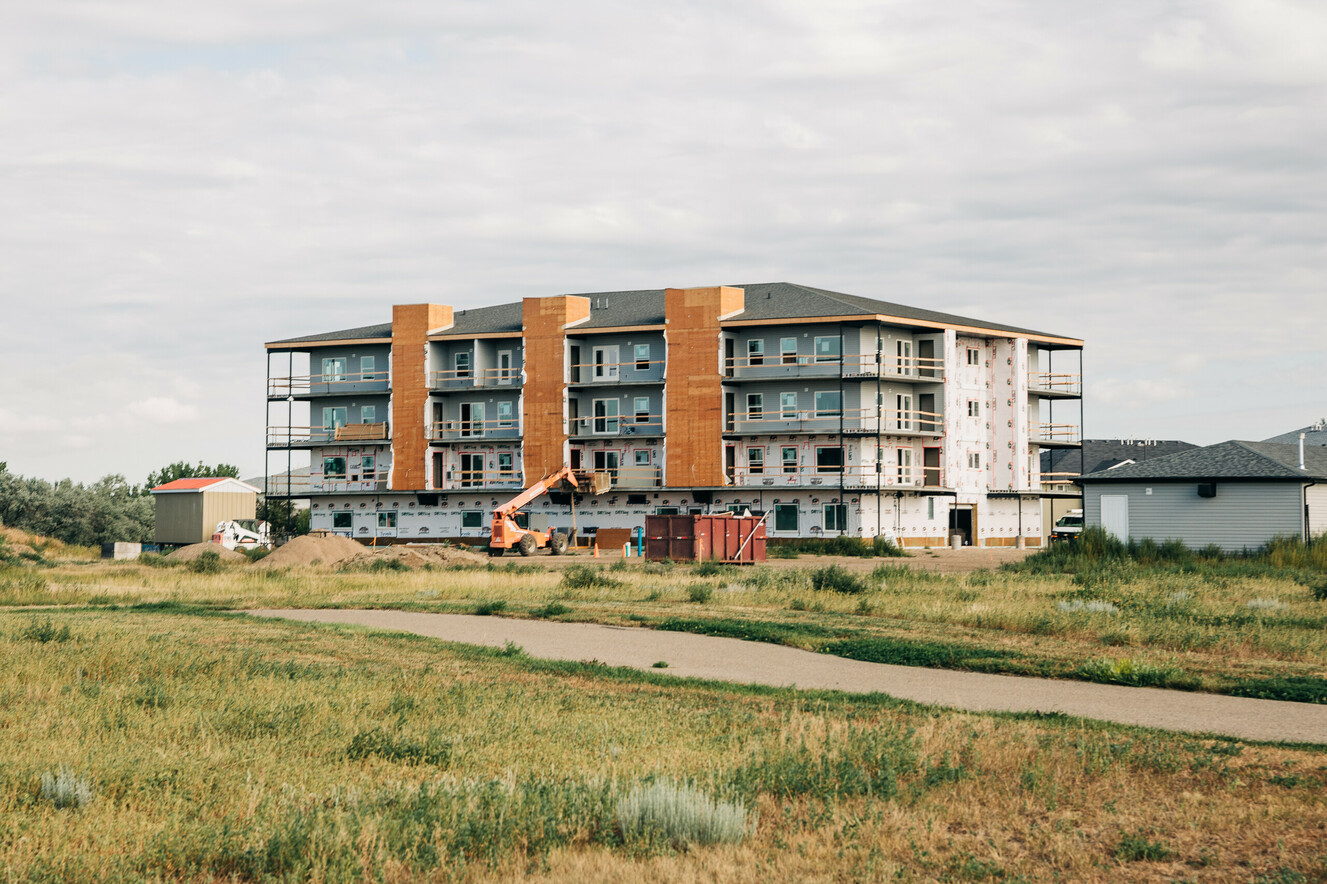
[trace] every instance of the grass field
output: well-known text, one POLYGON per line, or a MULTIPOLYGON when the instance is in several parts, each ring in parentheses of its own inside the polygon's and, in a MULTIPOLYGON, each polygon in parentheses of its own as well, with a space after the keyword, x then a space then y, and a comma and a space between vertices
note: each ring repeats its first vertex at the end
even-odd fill
POLYGON ((751 638, 867 660, 1207 691, 1310 702, 1327 702, 1327 599, 1320 598, 1327 577, 1312 564, 1097 561, 1062 574, 1029 559, 1024 568, 954 575, 912 570, 885 558, 869 572, 761 566, 745 569, 640 563, 601 566, 591 561, 558 571, 515 560, 486 567, 422 570, 306 568, 271 571, 236 564, 212 573, 131 563, 110 564, 51 556, 53 568, 27 558, 0 569, 0 605, 172 603, 213 608, 272 606, 382 607, 598 621, 751 638))
MULTIPOLYGON (((0 610, 0 866, 7 881, 169 880, 595 880, 1310 881, 1327 876, 1327 754, 1317 750, 1202 740, 1063 719, 959 714, 886 700, 688 683, 590 665, 530 661, 516 648, 490 652, 392 634, 261 621, 220 613, 182 613, 165 606, 155 609, 0 610), (703 846, 669 838, 669 828, 624 829, 618 822, 623 799, 651 782, 692 787, 742 818, 733 843, 703 846)), ((115 567, 87 571, 87 587, 58 590, 124 600, 162 591, 195 601, 307 595, 326 575, 266 579, 115 567)), ((523 606, 559 597, 555 575, 394 574, 382 595, 417 596, 445 578, 474 600, 504 589, 523 606)), ((349 597, 373 592, 348 578, 332 578, 349 597)))

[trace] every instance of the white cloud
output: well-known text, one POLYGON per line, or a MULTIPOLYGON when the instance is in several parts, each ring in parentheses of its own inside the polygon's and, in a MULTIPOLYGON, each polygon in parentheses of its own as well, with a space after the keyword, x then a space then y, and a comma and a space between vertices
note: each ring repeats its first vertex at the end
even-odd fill
POLYGON ((14 436, 34 434, 51 434, 59 432, 63 427, 60 421, 41 415, 28 415, 18 414, 6 409, 0 409, 0 436, 14 436))
POLYGON ((174 424, 195 421, 198 417, 198 411, 195 406, 183 403, 168 397, 150 397, 130 403, 127 408, 128 413, 134 418, 156 424, 174 424))

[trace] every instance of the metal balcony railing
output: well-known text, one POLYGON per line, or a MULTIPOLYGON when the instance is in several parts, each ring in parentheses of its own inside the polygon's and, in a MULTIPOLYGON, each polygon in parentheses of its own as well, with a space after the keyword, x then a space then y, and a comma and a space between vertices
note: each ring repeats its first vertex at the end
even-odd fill
POLYGON ((943 435, 943 415, 925 410, 869 409, 823 410, 768 410, 733 413, 727 416, 728 432, 742 434, 773 434, 795 432, 838 433, 841 426, 845 433, 864 434, 943 435))
POLYGON ((944 380, 944 359, 928 357, 901 357, 891 354, 881 353, 838 357, 818 357, 806 355, 784 355, 731 357, 723 360, 725 376, 736 379, 760 379, 829 377, 882 378, 940 383, 944 380))
POLYGON ((852 466, 841 468, 806 466, 786 466, 775 462, 761 468, 742 467, 733 471, 729 478, 733 485, 745 487, 792 487, 819 486, 857 488, 900 490, 943 487, 943 474, 940 468, 914 467, 901 467, 883 464, 878 473, 873 466, 852 466))
POLYGON ((291 445, 325 444, 386 441, 390 439, 390 427, 387 421, 372 423, 346 424, 332 427, 324 426, 268 426, 267 431, 267 446, 272 447, 291 445))

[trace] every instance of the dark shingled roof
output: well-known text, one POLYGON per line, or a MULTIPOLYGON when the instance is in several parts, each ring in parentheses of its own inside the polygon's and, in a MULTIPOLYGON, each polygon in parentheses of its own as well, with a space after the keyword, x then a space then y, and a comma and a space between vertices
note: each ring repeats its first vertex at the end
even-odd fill
POLYGON ((1268 443, 1291 444, 1298 445, 1300 433, 1305 434, 1305 446, 1327 446, 1327 419, 1309 426, 1263 440, 1268 443))
POLYGON ((1187 480, 1191 481, 1226 480, 1266 480, 1327 481, 1327 448, 1305 446, 1305 470, 1298 469, 1299 453, 1297 445, 1232 440, 1163 457, 1085 475, 1076 480, 1081 483, 1102 482, 1187 480))
POLYGON ((1075 473, 1088 474, 1104 470, 1128 460, 1141 462, 1197 448, 1194 444, 1177 440, 1135 440, 1092 439, 1083 441, 1081 450, 1072 448, 1043 450, 1041 454, 1041 469, 1043 473, 1075 473))
POLYGON ((303 336, 270 342, 269 345, 326 341, 378 338, 383 338, 390 342, 392 325, 387 323, 303 336))
MULTIPOLYGON (((844 316, 890 315, 908 321, 928 322, 948 326, 971 326, 1014 335, 1039 335, 1047 337, 1069 337, 794 284, 779 282, 735 286, 744 290, 744 310, 732 319, 749 321, 844 316)), ((590 319, 574 327, 581 329, 659 325, 664 323, 664 289, 579 294, 591 300, 590 319)), ((447 334, 483 335, 521 330, 521 302, 456 311, 454 326, 446 330, 447 334)), ((339 337, 391 337, 389 324, 281 340, 272 344, 285 344, 334 340, 339 337)))

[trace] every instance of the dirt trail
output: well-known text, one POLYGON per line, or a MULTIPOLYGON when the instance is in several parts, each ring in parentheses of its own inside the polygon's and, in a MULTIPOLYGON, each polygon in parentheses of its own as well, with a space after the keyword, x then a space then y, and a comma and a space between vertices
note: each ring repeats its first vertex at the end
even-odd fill
POLYGON ((768 644, 639 628, 381 610, 289 610, 249 610, 251 615, 322 623, 349 624, 413 633, 449 641, 497 647, 512 641, 534 657, 580 661, 597 660, 608 665, 650 669, 657 660, 667 662, 668 668, 651 670, 669 675, 808 689, 828 689, 858 693, 881 692, 898 698, 974 711, 1052 712, 1174 731, 1219 734, 1252 740, 1327 743, 1327 706, 1231 697, 1218 695, 868 663, 768 644))

